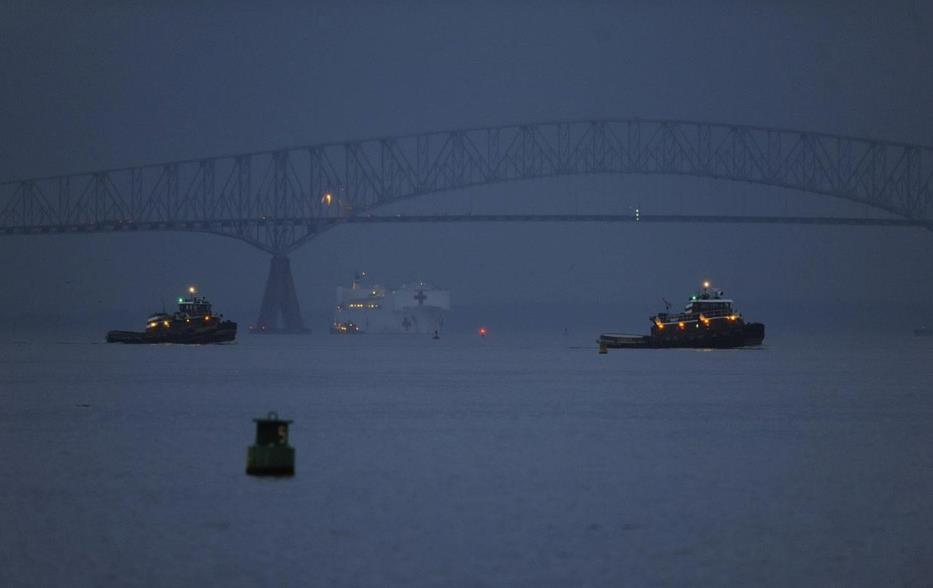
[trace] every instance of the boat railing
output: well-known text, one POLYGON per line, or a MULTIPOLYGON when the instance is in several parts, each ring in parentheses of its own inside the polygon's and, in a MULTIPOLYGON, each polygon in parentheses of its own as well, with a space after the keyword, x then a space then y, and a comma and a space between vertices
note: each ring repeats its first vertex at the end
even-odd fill
POLYGON ((720 309, 706 312, 708 311, 703 311, 702 314, 708 318, 738 315, 733 309, 720 309))
POLYGON ((671 323, 681 322, 685 320, 694 321, 699 314, 708 319, 714 318, 729 317, 733 316, 740 317, 741 315, 733 309, 718 309, 716 310, 711 310, 694 313, 684 313, 668 315, 665 318, 666 322, 671 323))

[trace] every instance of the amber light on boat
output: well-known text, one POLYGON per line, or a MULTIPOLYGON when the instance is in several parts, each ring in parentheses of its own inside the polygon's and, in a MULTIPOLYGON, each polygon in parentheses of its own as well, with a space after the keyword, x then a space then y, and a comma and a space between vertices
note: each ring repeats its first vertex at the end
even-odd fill
POLYGON ((167 327, 169 326, 169 321, 163 321, 163 325, 167 327))
POLYGON ((684 322, 680 322, 679 321, 678 326, 680 329, 684 329, 685 328, 685 324, 684 322))

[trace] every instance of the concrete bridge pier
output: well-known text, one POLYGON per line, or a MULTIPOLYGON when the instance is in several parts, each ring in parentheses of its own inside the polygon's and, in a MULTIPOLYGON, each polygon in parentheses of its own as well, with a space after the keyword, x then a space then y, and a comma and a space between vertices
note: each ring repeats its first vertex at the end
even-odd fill
POLYGON ((311 331, 305 327, 301 314, 295 287, 290 267, 290 259, 285 255, 277 254, 272 257, 268 276, 258 319, 252 333, 306 333, 311 331))

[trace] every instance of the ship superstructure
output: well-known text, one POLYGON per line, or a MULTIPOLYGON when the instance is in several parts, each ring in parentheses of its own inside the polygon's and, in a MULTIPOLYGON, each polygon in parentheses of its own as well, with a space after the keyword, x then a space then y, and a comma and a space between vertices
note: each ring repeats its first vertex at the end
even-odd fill
POLYGON ((707 280, 699 291, 691 296, 690 300, 685 304, 683 313, 671 314, 664 312, 650 317, 652 324, 652 336, 666 336, 665 329, 676 329, 683 332, 688 328, 711 328, 714 321, 726 321, 726 324, 742 322, 742 316, 733 307, 733 300, 723 297, 723 291, 711 287, 707 280))
POLYGON ((438 333, 443 329, 445 316, 450 308, 450 292, 420 281, 392 289, 369 281, 364 272, 355 277, 350 287, 337 287, 337 301, 331 333, 338 334, 377 333, 397 333, 430 334, 438 333))

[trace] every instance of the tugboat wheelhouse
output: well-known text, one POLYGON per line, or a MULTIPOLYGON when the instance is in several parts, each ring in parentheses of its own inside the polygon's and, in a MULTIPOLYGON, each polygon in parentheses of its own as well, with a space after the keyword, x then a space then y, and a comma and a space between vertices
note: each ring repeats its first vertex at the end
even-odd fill
POLYGON ((741 314, 735 311, 733 307, 734 300, 723 298, 723 291, 709 287, 709 282, 705 282, 702 290, 692 296, 690 300, 684 307, 684 312, 677 314, 659 313, 651 317, 651 320, 658 329, 675 324, 682 329, 691 326, 697 327, 701 324, 705 326, 711 325, 714 320, 738 321, 742 318, 741 314))

